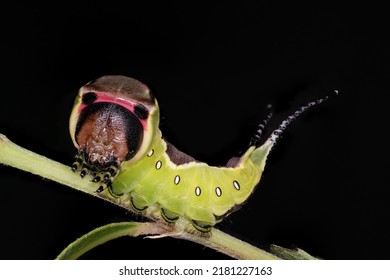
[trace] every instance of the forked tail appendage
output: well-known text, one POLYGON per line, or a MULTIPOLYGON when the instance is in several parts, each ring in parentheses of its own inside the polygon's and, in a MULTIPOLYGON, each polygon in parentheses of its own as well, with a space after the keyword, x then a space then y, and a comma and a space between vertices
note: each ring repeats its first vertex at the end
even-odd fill
MULTIPOLYGON (((285 119, 279 126, 278 128, 273 131, 266 141, 265 144, 270 143, 268 144, 274 145, 280 137, 280 136, 293 121, 299 116, 306 111, 312 107, 320 104, 329 99, 330 95, 318 99, 314 101, 312 101, 303 106, 302 106, 292 114, 285 119)), ((333 94, 336 95, 338 94, 338 90, 334 90, 333 94)))

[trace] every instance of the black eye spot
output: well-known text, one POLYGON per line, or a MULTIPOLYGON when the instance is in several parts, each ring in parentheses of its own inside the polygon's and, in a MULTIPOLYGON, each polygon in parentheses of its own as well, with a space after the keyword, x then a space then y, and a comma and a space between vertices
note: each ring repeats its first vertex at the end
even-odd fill
POLYGON ((145 119, 147 118, 149 113, 147 108, 143 105, 141 104, 137 104, 134 108, 134 112, 137 117, 141 119, 145 119))
POLYGON ((88 92, 84 94, 82 98, 82 103, 88 105, 92 104, 97 99, 97 95, 95 93, 91 92, 88 92))

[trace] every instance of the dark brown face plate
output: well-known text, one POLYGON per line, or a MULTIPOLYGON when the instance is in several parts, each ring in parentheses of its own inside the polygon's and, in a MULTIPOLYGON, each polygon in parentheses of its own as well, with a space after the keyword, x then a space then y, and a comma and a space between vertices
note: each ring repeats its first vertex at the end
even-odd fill
POLYGON ((81 112, 77 122, 75 133, 75 138, 79 146, 79 150, 71 169, 75 172, 80 170, 80 176, 85 177, 88 173, 93 177, 92 182, 102 182, 97 192, 100 192, 111 184, 120 169, 120 162, 131 159, 137 152, 143 141, 143 127, 141 121, 129 110, 118 104, 107 102, 96 102, 87 105, 81 112))
POLYGON ((105 102, 101 102, 92 104, 86 107, 81 113, 77 124, 75 136, 76 140, 79 145, 79 150, 84 150, 89 158, 87 160, 90 164, 103 166, 107 163, 113 161, 122 161, 131 159, 135 154, 141 145, 143 137, 143 127, 138 118, 130 111, 117 104, 105 102))
POLYGON ((115 158, 122 162, 126 157, 128 153, 128 147, 126 141, 125 129, 123 119, 115 115, 111 115, 107 112, 102 113, 100 112, 94 112, 86 117, 77 135, 77 140, 80 145, 80 149, 86 149, 90 162, 96 162, 102 165, 110 159, 115 158))

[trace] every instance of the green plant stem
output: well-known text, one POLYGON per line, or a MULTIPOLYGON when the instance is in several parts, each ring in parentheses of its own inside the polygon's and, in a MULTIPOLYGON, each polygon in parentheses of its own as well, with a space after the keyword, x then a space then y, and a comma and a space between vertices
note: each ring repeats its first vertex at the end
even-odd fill
POLYGON ((274 255, 245 242, 221 231, 213 227, 211 236, 207 238, 203 238, 199 235, 186 233, 182 238, 188 240, 201 244, 207 247, 212 248, 216 250, 232 257, 236 259, 259 260, 275 260, 280 259, 274 255))
MULTIPOLYGON (((147 235, 155 235, 157 232, 162 237, 169 236, 192 241, 214 249, 219 251, 234 258, 245 259, 279 259, 270 253, 269 253, 214 228, 211 237, 204 237, 186 232, 176 232, 163 224, 158 222, 147 223, 133 232, 134 228, 132 223, 124 223, 120 226, 103 228, 103 230, 89 233, 95 237, 91 243, 85 242, 84 246, 78 247, 74 244, 74 248, 68 253, 64 253, 63 257, 77 257, 94 247, 107 241, 125 235, 135 236, 140 234, 147 235)), ((101 197, 96 194, 96 184, 82 178, 71 171, 70 167, 57 162, 32 152, 17 145, 12 142, 4 135, 0 134, 0 163, 14 167, 43 177, 86 193, 112 202, 118 205, 117 202, 101 197)), ((118 204, 122 207, 126 206, 118 204)))
POLYGON ((84 179, 75 173, 72 172, 70 167, 45 157, 30 151, 17 145, 9 140, 4 134, 0 134, 0 163, 6 165, 29 172, 42 177, 70 187, 76 190, 104 199, 103 197, 99 197, 96 192, 96 183, 84 179))

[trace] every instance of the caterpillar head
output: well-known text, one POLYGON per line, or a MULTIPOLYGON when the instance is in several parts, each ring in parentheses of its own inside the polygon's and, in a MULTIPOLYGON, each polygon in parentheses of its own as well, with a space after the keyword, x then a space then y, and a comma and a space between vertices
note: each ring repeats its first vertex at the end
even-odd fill
MULTIPOLYGON (((158 127, 159 117, 159 110, 157 102, 146 85, 134 79, 123 76, 103 76, 81 87, 75 101, 70 120, 70 132, 73 143, 79 151, 75 164, 86 165, 93 171, 101 171, 114 164, 118 166, 123 161, 136 161, 146 154, 158 127)), ((72 170, 77 170, 78 166, 73 165, 72 170)))

